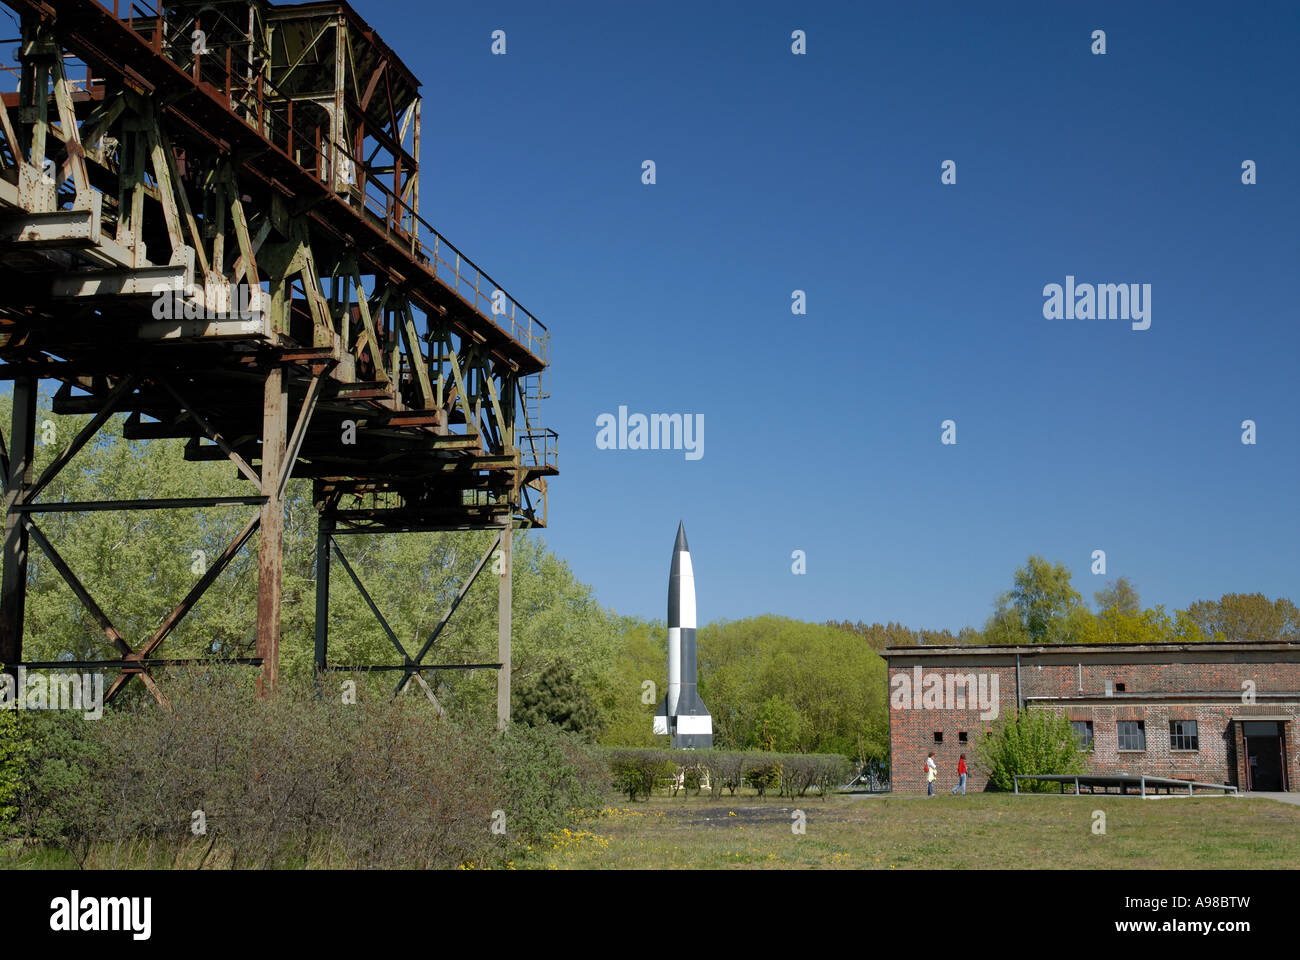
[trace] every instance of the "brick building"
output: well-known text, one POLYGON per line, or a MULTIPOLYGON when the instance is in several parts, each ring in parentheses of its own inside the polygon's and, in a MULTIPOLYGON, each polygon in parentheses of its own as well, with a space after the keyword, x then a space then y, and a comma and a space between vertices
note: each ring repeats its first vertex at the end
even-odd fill
POLYGON ((1152 644, 889 647, 881 653, 887 663, 893 790, 905 793, 925 793, 924 757, 933 749, 939 773, 936 791, 954 786, 959 754, 966 753, 969 769, 968 790, 984 790, 988 778, 974 761, 974 744, 997 718, 1022 709, 1054 709, 1066 712, 1081 743, 1087 743, 1093 773, 1154 775, 1236 785, 1242 790, 1300 790, 1300 643, 1198 643, 1194 644, 1152 644))

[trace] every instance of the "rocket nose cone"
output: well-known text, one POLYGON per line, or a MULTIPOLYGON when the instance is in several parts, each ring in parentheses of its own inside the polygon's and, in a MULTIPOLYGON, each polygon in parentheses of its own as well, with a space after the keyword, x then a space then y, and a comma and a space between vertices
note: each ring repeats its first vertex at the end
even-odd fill
POLYGON ((689 548, 684 531, 684 523, 679 521, 679 527, 677 534, 674 548, 674 552, 689 552, 689 548))

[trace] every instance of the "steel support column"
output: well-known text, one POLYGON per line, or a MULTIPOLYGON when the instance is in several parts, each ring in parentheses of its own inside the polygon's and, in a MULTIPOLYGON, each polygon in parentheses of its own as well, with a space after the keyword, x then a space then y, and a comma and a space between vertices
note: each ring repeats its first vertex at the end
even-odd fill
POLYGON ((261 494, 268 499, 262 508, 260 525, 257 642, 257 656, 263 660, 263 671, 258 684, 259 694, 265 695, 273 692, 278 682, 281 596, 282 591, 284 507, 280 479, 287 443, 287 395, 284 368, 277 365, 268 372, 264 383, 261 458, 261 494))
POLYGON ((497 677, 497 729, 505 729, 510 720, 511 710, 511 649, 512 611, 512 524, 508 520, 501 534, 499 549, 501 559, 498 598, 498 659, 501 664, 497 677))
POLYGON ((333 514, 327 510, 320 513, 318 519, 318 532, 316 548, 316 590, 314 674, 318 681, 323 673, 328 669, 328 632, 331 540, 333 527, 333 514))
POLYGON ((27 579, 28 535, 23 515, 15 509, 24 503, 27 491, 32 482, 37 385, 35 377, 21 376, 15 379, 9 454, 9 469, 4 497, 3 581, 0 585, 0 661, 11 673, 14 665, 22 660, 23 632, 27 579))

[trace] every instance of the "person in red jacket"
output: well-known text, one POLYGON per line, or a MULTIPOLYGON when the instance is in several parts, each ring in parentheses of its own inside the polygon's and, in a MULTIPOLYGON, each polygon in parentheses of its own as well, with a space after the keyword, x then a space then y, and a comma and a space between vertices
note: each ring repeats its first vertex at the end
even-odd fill
POLYGON ((955 794, 959 792, 964 796, 966 792, 967 770, 965 755, 964 753, 960 755, 957 772, 959 777, 959 781, 958 785, 954 786, 951 792, 955 794))

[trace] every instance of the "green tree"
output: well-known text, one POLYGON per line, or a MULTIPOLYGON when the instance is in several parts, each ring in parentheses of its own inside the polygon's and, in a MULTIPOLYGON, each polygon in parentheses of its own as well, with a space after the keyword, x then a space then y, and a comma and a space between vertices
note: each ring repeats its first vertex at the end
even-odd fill
MULTIPOLYGON (((976 744, 975 759, 987 772, 990 781, 997 789, 1009 791, 1014 788, 1014 776, 1030 774, 1083 774, 1088 768, 1086 753, 1080 750, 1069 721, 1064 713, 1047 709, 1032 709, 999 718, 991 732, 985 734, 976 744)), ((1021 792, 1042 792, 1058 789, 1054 784, 1028 780, 1020 785, 1021 792)))
POLYGON ((561 729, 594 739, 600 728, 601 718, 595 705, 569 665, 560 661, 549 665, 533 679, 517 685, 512 693, 514 721, 534 727, 553 724, 561 729))
POLYGON ((759 745, 763 750, 782 752, 793 752, 799 745, 801 732, 804 722, 797 709, 787 702, 780 695, 767 698, 759 712, 756 735, 759 745))
POLYGON ((791 751, 837 753, 865 760, 888 755, 887 687, 884 661, 858 636, 838 629, 769 615, 739 621, 708 624, 699 630, 699 692, 713 716, 717 749, 752 749, 762 747, 765 732, 770 735, 782 709, 769 702, 777 698, 800 718, 797 727, 789 726, 781 735, 789 738, 791 751))
POLYGON ((1082 596, 1072 587, 1070 570, 1060 562, 1054 564, 1037 555, 1030 555, 1025 566, 1016 571, 1010 598, 1029 637, 1036 643, 1054 642, 1059 639, 1059 628, 1070 612, 1082 604, 1082 596))
POLYGON ((1061 563, 1051 563, 1037 555, 1031 555, 1025 565, 1015 572, 1013 587, 996 598, 994 612, 986 623, 984 633, 985 642, 993 644, 1049 643, 1068 642, 1074 634, 1084 632, 1088 626, 1081 595, 1072 587, 1070 570, 1061 563))
POLYGON ((1142 611, 1139 594, 1127 577, 1121 576, 1114 581, 1108 582, 1106 586, 1094 593, 1094 599, 1098 613, 1109 610, 1114 610, 1127 615, 1136 615, 1142 611))
POLYGON ((613 680, 603 689, 599 703, 604 724, 600 742, 613 746, 644 747, 667 744, 668 738, 653 734, 653 718, 657 707, 666 692, 666 628, 661 624, 648 622, 634 617, 623 617, 618 620, 615 628, 618 640, 612 668, 613 680))
POLYGON ((1203 633, 1210 636, 1218 635, 1227 642, 1294 642, 1300 640, 1300 611, 1291 600, 1283 597, 1271 602, 1263 593, 1244 594, 1229 593, 1216 600, 1197 601, 1188 608, 1187 613, 1203 633))
POLYGON ((25 769, 31 745, 16 714, 6 710, 0 710, 0 838, 4 835, 17 810, 17 800, 22 791, 25 769))

